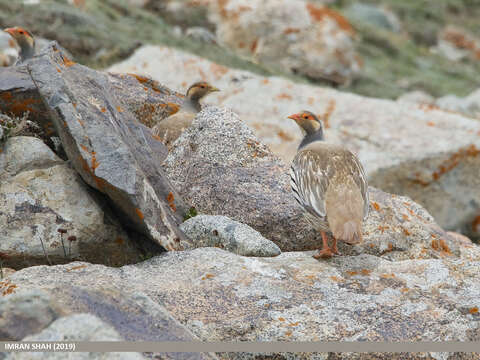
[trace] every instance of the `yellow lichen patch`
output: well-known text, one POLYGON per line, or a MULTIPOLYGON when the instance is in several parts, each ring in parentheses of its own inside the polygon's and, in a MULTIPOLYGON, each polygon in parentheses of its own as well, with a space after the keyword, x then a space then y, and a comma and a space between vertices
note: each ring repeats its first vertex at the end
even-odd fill
POLYGON ((477 314, 479 310, 477 306, 470 308, 469 311, 470 314, 477 314))
POLYGON ((69 269, 67 269, 68 272, 76 270, 82 269, 87 267, 87 265, 78 265, 80 266, 75 266, 69 269))
POLYGON ((124 111, 122 107, 121 106, 117 106, 116 108, 119 113, 120 111, 120 113, 124 111))
POLYGON ((141 220, 145 219, 144 218, 144 215, 140 209, 139 208, 135 208, 135 211, 137 215, 140 219, 141 220))
POLYGON ((100 109, 102 113, 105 113, 106 112, 106 108, 104 107, 103 107, 100 109))

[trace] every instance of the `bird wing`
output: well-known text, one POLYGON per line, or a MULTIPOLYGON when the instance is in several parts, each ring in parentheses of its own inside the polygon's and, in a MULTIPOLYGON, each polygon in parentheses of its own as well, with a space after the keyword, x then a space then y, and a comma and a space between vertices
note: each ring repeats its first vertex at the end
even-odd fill
POLYGON ((320 153, 316 151, 308 150, 303 150, 299 151, 294 159, 290 170, 291 184, 295 199, 309 212, 325 220, 327 215, 326 211, 325 196, 331 179, 336 175, 340 173, 352 177, 355 183, 360 189, 364 202, 364 219, 367 218, 369 205, 368 198, 368 185, 363 167, 356 156, 348 150, 344 149, 340 150, 336 149, 335 151, 327 151, 320 153))
POLYGON ((316 153, 312 151, 300 151, 294 159, 290 170, 291 184, 295 199, 309 212, 325 220, 326 218, 325 199, 325 195, 333 169, 316 153))
POLYGON ((346 149, 345 160, 346 171, 351 174, 354 181, 359 188, 364 202, 363 221, 368 217, 369 207, 369 201, 368 186, 367 177, 364 169, 361 163, 357 157, 352 153, 346 149))

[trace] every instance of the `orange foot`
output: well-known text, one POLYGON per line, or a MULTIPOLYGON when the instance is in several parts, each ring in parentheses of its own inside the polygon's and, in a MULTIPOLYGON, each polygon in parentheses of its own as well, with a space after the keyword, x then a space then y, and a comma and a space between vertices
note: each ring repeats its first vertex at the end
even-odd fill
POLYGON ((333 257, 335 253, 333 252, 332 251, 330 248, 326 247, 319 251, 317 254, 313 255, 314 258, 317 259, 317 260, 322 258, 325 259, 333 257))

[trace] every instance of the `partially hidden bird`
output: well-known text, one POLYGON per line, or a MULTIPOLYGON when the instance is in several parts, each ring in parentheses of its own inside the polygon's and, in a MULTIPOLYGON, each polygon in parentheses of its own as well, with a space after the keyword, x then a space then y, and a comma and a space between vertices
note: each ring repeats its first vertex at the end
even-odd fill
POLYGON ((172 115, 162 120, 152 128, 152 134, 159 137, 162 142, 170 149, 172 143, 179 137, 184 130, 190 126, 197 113, 201 111, 201 106, 200 101, 207 95, 213 92, 219 91, 219 89, 203 81, 201 82, 196 82, 189 87, 186 93, 184 102, 181 106, 179 111, 172 115))
POLYGON ((3 30, 8 33, 14 39, 15 39, 20 49, 19 56, 16 62, 16 64, 23 62, 28 59, 32 58, 34 56, 35 48, 35 41, 33 35, 27 30, 21 27, 13 27, 11 28, 7 28, 3 30))
POLYGON ((362 226, 368 215, 369 208, 368 187, 366 175, 362 165, 357 157, 347 149, 339 145, 331 144, 324 141, 324 131, 322 122, 312 112, 304 111, 288 116, 299 125, 304 135, 290 169, 291 186, 295 199, 304 208, 306 218, 316 230, 321 233, 323 247, 313 258, 329 258, 338 253, 337 240, 343 241, 349 244, 357 244, 362 242, 362 226), (330 248, 328 244, 327 232, 331 232, 333 236, 333 242, 330 248))

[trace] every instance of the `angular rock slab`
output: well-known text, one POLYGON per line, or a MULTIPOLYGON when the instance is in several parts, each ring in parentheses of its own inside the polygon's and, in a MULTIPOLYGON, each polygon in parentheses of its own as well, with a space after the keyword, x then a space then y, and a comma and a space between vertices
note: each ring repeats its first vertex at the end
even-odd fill
POLYGON ((75 170, 59 158, 39 138, 16 136, 8 139, 5 144, 0 145, 0 254, 3 265, 18 268, 42 264, 55 264, 68 262, 74 259, 117 266, 138 261, 141 253, 105 204, 105 199, 85 184, 75 170), (70 236, 75 236, 74 242, 69 240, 70 236), (59 229, 67 233, 61 235, 59 229))
MULTIPOLYGON (((202 213, 227 216, 234 220, 247 224, 278 245, 282 251, 312 250, 321 247, 321 237, 304 218, 303 210, 294 199, 290 186, 288 167, 272 154, 266 146, 260 143, 253 133, 238 116, 230 110, 207 105, 197 116, 191 126, 175 141, 164 165, 166 172, 182 197, 202 213)), ((339 243, 340 251, 347 254, 368 253, 379 256, 400 258, 441 256, 442 251, 449 254, 459 253, 449 235, 439 227, 425 209, 407 198, 389 194, 370 187, 370 215, 364 225, 364 244, 353 247, 339 243)))
MULTIPOLYGON (((98 298, 89 311, 111 325, 127 339, 120 327, 94 311, 108 311, 112 314, 136 293, 142 292, 157 306, 164 306, 171 315, 203 341, 475 341, 479 341, 480 251, 477 245, 469 247, 460 244, 462 254, 460 258, 422 259, 391 261, 370 255, 346 256, 326 261, 318 261, 312 258, 312 252, 283 253, 274 258, 253 258, 240 256, 215 248, 204 248, 179 252, 167 252, 140 264, 116 268, 80 263, 50 267, 43 266, 22 269, 9 277, 19 291, 23 288, 42 288, 59 294, 60 301, 76 305, 86 301, 80 290, 72 301, 65 295, 71 283, 98 298), (97 306, 112 299, 121 303, 113 307, 97 306), (112 288, 123 289, 125 294, 120 298, 112 288)), ((128 312, 128 322, 117 322, 128 328, 145 329, 140 327, 154 310, 153 304, 149 307, 143 305, 128 312)), ((142 340, 150 340, 146 335, 142 340)))
POLYGON ((165 147, 151 136, 149 129, 137 121, 132 113, 123 108, 121 102, 115 94, 115 87, 111 82, 108 75, 74 63, 64 56, 53 43, 44 53, 29 64, 29 71, 47 108, 67 154, 73 165, 87 183, 107 195, 115 206, 137 230, 167 249, 182 249, 186 238, 177 227, 186 208, 166 178, 159 165, 166 153, 165 147))

